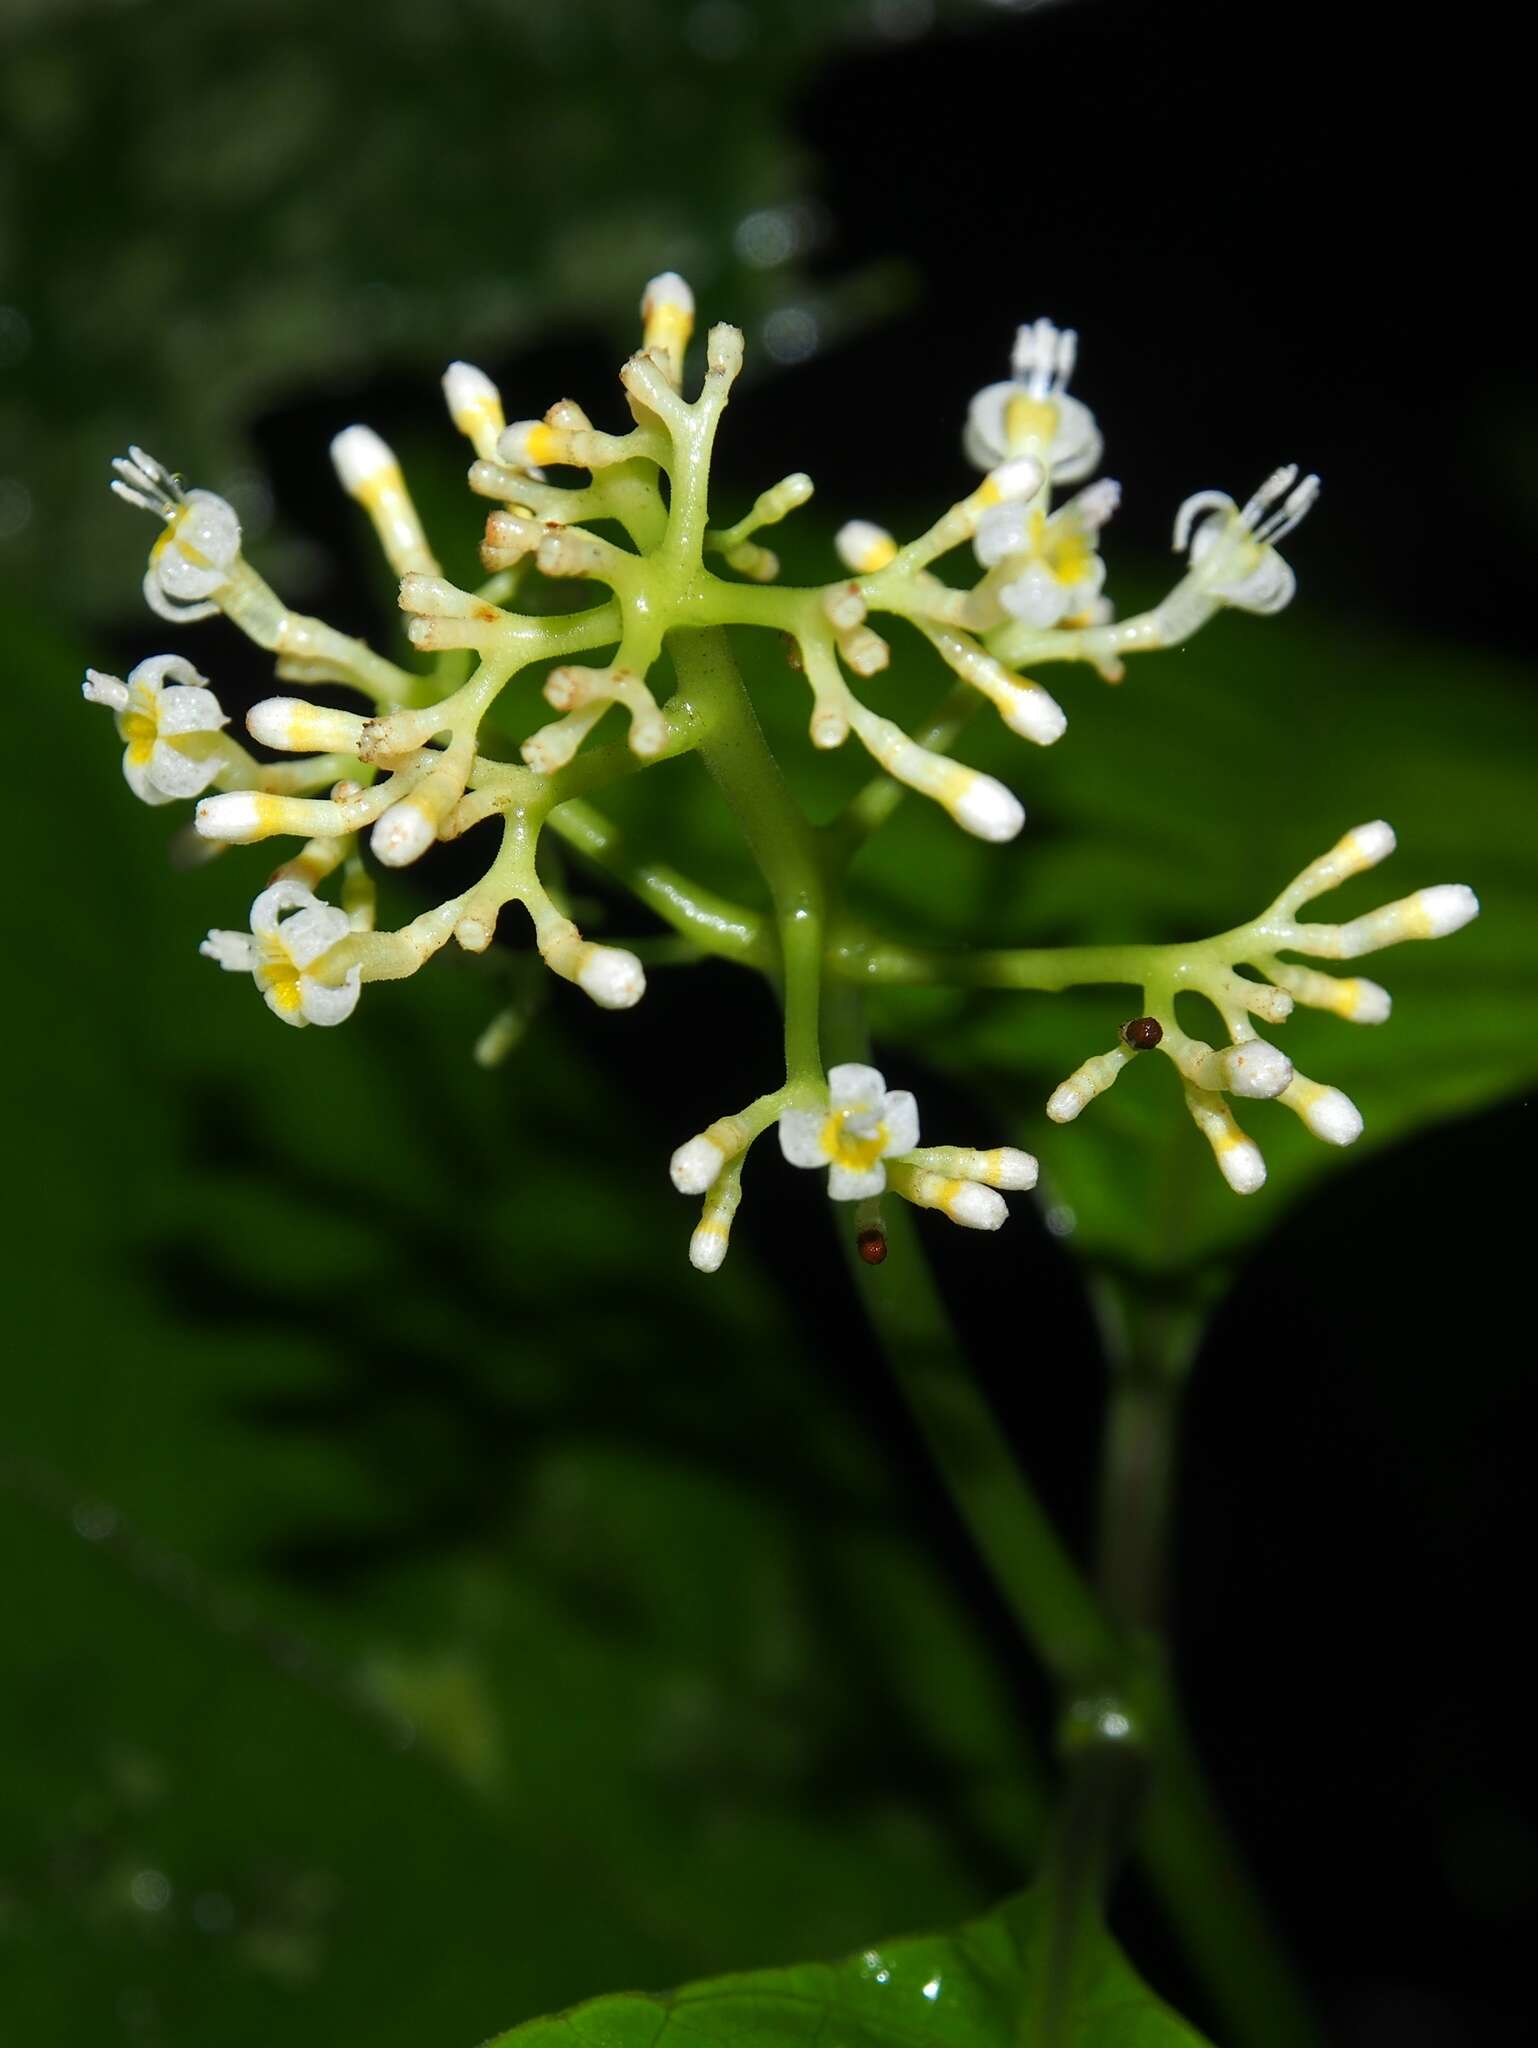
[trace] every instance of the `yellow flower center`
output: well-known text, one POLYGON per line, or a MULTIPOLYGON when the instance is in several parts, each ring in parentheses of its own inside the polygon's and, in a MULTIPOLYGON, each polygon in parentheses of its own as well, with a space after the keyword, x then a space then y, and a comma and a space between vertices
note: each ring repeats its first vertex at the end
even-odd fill
POLYGON ((131 711, 122 715, 120 731, 125 743, 129 760, 134 766, 142 766, 149 760, 158 736, 158 728, 154 717, 131 711))
POLYGON ((1049 449, 1057 433, 1059 421, 1058 407, 1050 401, 1032 398, 1027 395, 1017 395, 1009 400, 1005 412, 1005 436, 1011 456, 1029 453, 1041 453, 1049 449))
POLYGON ((887 1139, 885 1123, 878 1122, 874 1133, 869 1135, 849 1128, 849 1122, 853 1117, 863 1124, 870 1113, 856 1110, 832 1110, 825 1122, 821 1135, 822 1148, 830 1161, 852 1171, 866 1172, 881 1159, 887 1139))
POLYGON ((272 939, 259 937, 257 942, 259 957, 255 972, 258 985, 280 1010, 290 1014, 301 1008, 300 972, 281 945, 272 939))

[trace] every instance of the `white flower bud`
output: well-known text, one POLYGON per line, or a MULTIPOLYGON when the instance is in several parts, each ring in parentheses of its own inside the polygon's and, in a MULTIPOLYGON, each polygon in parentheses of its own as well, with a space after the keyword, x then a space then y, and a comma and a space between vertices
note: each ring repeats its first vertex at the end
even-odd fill
POLYGON ((857 519, 845 523, 835 535, 834 546, 842 563, 853 573, 859 575, 874 574, 891 562, 898 551, 896 540, 889 532, 873 522, 857 519))
POLYGON ((700 1134, 680 1145, 673 1154, 670 1163, 670 1174, 674 1185, 682 1194, 703 1194, 712 1186, 725 1164, 725 1154, 707 1135, 700 1134))
POLYGON ((599 1007, 616 1010, 632 1008, 645 993, 645 976, 640 960, 628 950, 594 943, 589 948, 576 976, 578 984, 599 1007))
POLYGON ((1294 1078, 1291 1060, 1277 1048, 1260 1039, 1251 1039, 1226 1048, 1217 1056, 1223 1087, 1233 1094, 1252 1099, 1272 1099, 1282 1094, 1294 1078))
POLYGON ((984 774, 973 772, 968 776, 964 786, 946 806, 952 816, 966 831, 986 841, 1000 843, 1012 840, 1022 829, 1026 815, 1023 805, 1003 784, 984 774))
POLYGON ((385 866, 403 867, 419 859, 436 839, 436 823, 420 803, 407 796, 393 804, 378 818, 371 833, 370 844, 374 856, 385 866))

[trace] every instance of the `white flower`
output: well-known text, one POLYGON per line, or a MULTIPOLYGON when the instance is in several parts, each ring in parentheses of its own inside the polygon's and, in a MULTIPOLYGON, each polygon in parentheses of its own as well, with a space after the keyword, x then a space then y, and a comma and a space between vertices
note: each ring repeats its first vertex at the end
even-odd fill
POLYGON ((1099 623, 1110 611, 1101 594, 1106 568, 1097 551, 1097 536, 1119 503, 1119 485, 1104 479, 1074 496, 1048 518, 1041 507, 1010 503, 991 508, 981 521, 973 548, 985 569, 1005 564, 1019 571, 998 589, 999 602, 1012 617, 1035 629, 1047 629, 1062 623, 1099 623))
POLYGON ((221 754, 209 737, 229 723, 216 697, 189 661, 169 653, 142 660, 131 672, 126 682, 97 670, 88 670, 82 693, 86 700, 113 710, 119 736, 124 740, 123 771, 129 786, 142 801, 156 805, 201 794, 220 771, 221 754))
POLYGON ((354 964, 339 985, 320 981, 311 970, 321 965, 334 946, 352 931, 344 910, 321 902, 305 884, 289 878, 270 885, 252 903, 250 933, 211 930, 198 950, 229 972, 252 972, 269 1008, 287 1024, 331 1026, 343 1022, 357 1006, 361 968, 354 964))
POLYGON ((970 402, 963 444, 966 457, 978 469, 991 470, 1010 456, 1034 455, 1045 463, 1054 482, 1071 484, 1091 474, 1099 460, 1104 442, 1091 411, 1066 391, 1076 357, 1077 337, 1075 330, 1059 330, 1050 320, 1042 319, 1019 327, 1012 356, 1013 378, 984 388, 970 402))
POLYGON ((779 1117, 779 1136, 784 1157, 793 1165, 810 1168, 829 1167, 829 1197, 847 1202, 881 1194, 887 1182, 882 1159, 910 1151, 918 1145, 919 1127, 916 1100, 908 1091, 887 1091, 881 1072, 862 1064, 845 1062, 828 1071, 829 1109, 787 1109, 779 1117))
POLYGON ((128 457, 115 459, 112 489, 125 500, 166 520, 167 528, 154 545, 143 585, 146 601, 159 616, 180 624, 214 615, 219 605, 209 601, 228 581, 241 553, 241 525, 232 505, 214 493, 200 489, 184 492, 176 476, 142 449, 132 446, 128 457))
POLYGON ((1295 589, 1295 574, 1275 550, 1275 544, 1299 524, 1319 496, 1319 477, 1310 474, 1297 483, 1296 464, 1277 469, 1241 509, 1227 494, 1210 489, 1190 496, 1179 508, 1173 533, 1176 552, 1189 549, 1190 570, 1208 591, 1227 605, 1263 615, 1280 611, 1291 600, 1295 589))

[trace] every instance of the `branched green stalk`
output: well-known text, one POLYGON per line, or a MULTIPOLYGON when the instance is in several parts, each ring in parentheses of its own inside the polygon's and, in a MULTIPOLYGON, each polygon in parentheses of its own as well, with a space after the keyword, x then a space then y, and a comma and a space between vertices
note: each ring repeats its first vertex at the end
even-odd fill
MULTIPOLYGON (((1096 983, 1138 987, 1142 1010, 1052 1091, 1046 1116, 1069 1124, 1140 1054, 1159 1046, 1180 1072, 1186 1106, 1231 1188, 1252 1194, 1266 1170, 1227 1099, 1279 1100, 1326 1143, 1351 1144, 1363 1120, 1342 1092, 1299 1074, 1251 1021, 1282 1022, 1296 1001, 1365 1024, 1388 1017, 1387 991, 1282 956, 1351 962, 1386 945, 1455 932, 1479 907, 1466 886, 1443 884, 1339 924, 1302 921, 1304 907, 1394 849, 1382 820, 1356 827, 1305 868, 1252 923, 1192 944, 954 950, 905 945, 846 915, 841 881, 851 859, 913 789, 982 841, 1006 842, 1025 822, 1014 791, 952 757, 956 737, 985 700, 1020 738, 1052 746, 1067 719, 1027 667, 1075 659, 1118 681, 1125 657, 1183 644, 1223 608, 1272 613, 1291 598, 1294 574, 1275 549, 1314 504, 1319 480, 1278 469, 1246 503, 1198 490, 1176 516, 1186 572, 1152 611, 1115 620, 1101 601, 1098 542, 1116 487, 1095 483, 1053 509, 1053 485, 1088 475, 1100 448, 1092 414, 1066 391, 1076 338, 1041 319, 1018 332, 1009 381, 976 394, 965 441, 983 480, 906 544, 858 519, 839 530, 840 577, 812 588, 769 587, 778 564, 754 536, 807 500, 813 481, 792 471, 731 525, 710 525, 710 450, 744 353, 737 328, 712 327, 698 396, 683 393, 693 294, 670 272, 646 287, 641 348, 620 370, 633 428, 609 435, 570 400, 510 426, 492 381, 461 361, 444 378, 450 413, 477 453, 470 484, 494 502, 480 555, 492 579, 475 593, 445 579, 392 451, 364 426, 344 428, 331 451, 340 481, 370 517, 396 578, 410 646, 437 659, 431 674, 411 672, 284 602, 245 558, 237 511, 136 447, 114 464, 118 495, 159 521, 144 590, 158 616, 178 623, 219 611, 276 659, 285 684, 351 685, 369 713, 278 695, 251 707, 247 728, 281 763, 247 752, 195 669, 158 655, 125 680, 89 671, 84 696, 116 717, 128 782, 147 803, 199 795, 194 830, 218 845, 292 836, 301 847, 252 902, 250 930, 212 930, 200 950, 223 970, 249 977, 288 1024, 341 1024, 366 983, 406 977, 450 943, 483 954, 511 906, 528 919, 542 966, 607 1010, 631 1009, 647 987, 641 952, 585 939, 539 853, 543 828, 627 888, 677 935, 640 944, 658 964, 714 953, 777 978, 785 1007, 785 1082, 681 1143, 669 1163, 676 1189, 705 1198, 689 1258, 704 1273, 723 1263, 749 1149, 776 1121, 785 1158, 820 1171, 868 1237, 887 1199, 891 1260, 858 1269, 858 1287, 899 1386, 1003 1599, 1060 1691, 1066 1788, 1047 1850, 1047 1909, 1022 2040, 1037 2048, 1067 2042, 1117 1866, 1133 1837, 1233 2036, 1250 2048, 1299 2048, 1314 2037, 1197 1766, 1177 1706, 1161 1625, 1179 1393, 1192 1346, 1192 1318, 1129 1294, 1108 1330, 1113 1370, 1103 1469, 1098 1589, 1090 1584, 1044 1514, 959 1350, 902 1198, 983 1230, 1005 1220, 1000 1190, 1031 1187, 1036 1161, 1016 1148, 920 1147, 917 1104, 870 1069, 859 987, 899 983, 1049 992, 1096 983), (643 856, 589 798, 610 782, 695 750, 739 823, 773 905, 762 914, 643 856), (828 828, 810 827, 770 753, 726 638, 727 627, 785 634, 811 697, 808 738, 820 750, 857 742, 879 771, 828 828), (360 834, 381 866, 400 869, 495 817, 502 835, 482 880, 393 931, 378 931, 360 834), (879 617, 909 621, 959 681, 911 735, 854 687, 889 664, 879 617), (553 718, 522 739, 517 761, 489 754, 483 733, 506 686, 537 668, 553 718), (584 610, 520 613, 506 604, 531 575, 610 593, 584 610), (1186 993, 1201 994, 1225 1025, 1222 1048, 1185 1035, 1175 1009, 1186 993), (966 546, 982 572, 963 589, 935 566, 966 546), (660 703, 648 680, 666 646, 679 687, 660 703), (612 708, 627 720, 623 744, 586 744, 612 708), (547 466, 588 473, 575 489, 549 481, 547 466), (340 872, 340 903, 314 894, 340 872)), ((481 1041, 489 1061, 521 1026, 517 1002, 481 1041)))

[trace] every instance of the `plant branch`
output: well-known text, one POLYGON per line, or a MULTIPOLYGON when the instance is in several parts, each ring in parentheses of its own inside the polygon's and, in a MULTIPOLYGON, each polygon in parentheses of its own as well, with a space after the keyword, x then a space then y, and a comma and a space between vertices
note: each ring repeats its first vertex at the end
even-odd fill
POLYGON ((700 756, 735 814, 772 894, 778 936, 784 1000, 787 1079, 800 1086, 818 1086, 822 1082, 819 1024, 823 968, 824 881, 816 840, 765 740, 725 636, 720 629, 681 631, 669 637, 682 696, 700 722, 700 756))

